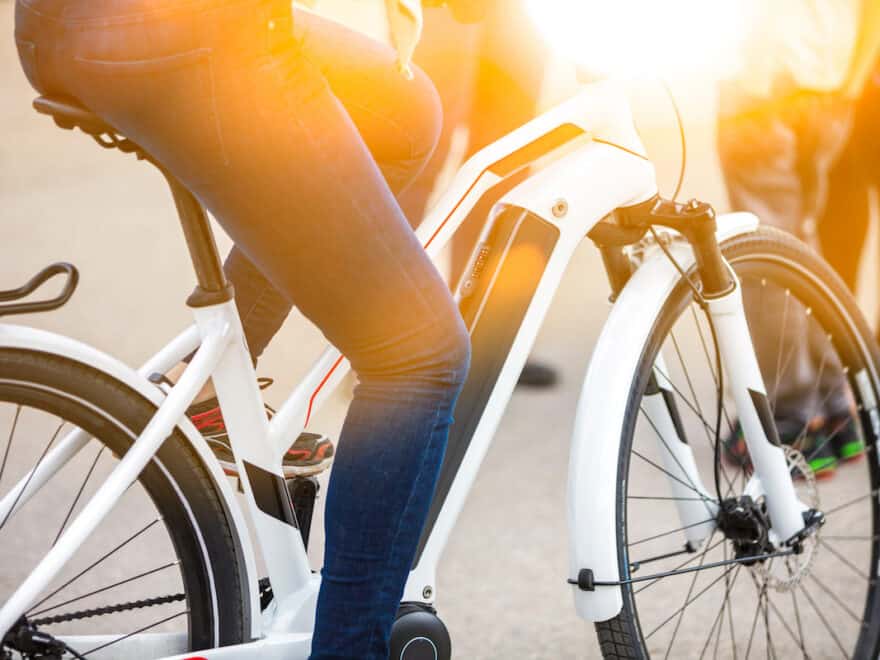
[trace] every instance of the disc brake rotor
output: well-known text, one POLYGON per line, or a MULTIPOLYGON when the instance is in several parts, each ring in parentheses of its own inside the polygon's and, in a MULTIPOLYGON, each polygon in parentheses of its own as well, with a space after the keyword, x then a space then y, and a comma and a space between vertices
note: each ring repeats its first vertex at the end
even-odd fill
MULTIPOLYGON (((807 575, 818 548, 818 539, 821 529, 802 541, 802 553, 779 557, 749 567, 759 579, 766 582, 767 586, 779 592, 787 592, 795 588, 803 577, 807 575)), ((783 446, 790 473, 795 481, 798 498, 808 507, 818 511, 820 506, 815 474, 801 451, 788 446, 783 446)))

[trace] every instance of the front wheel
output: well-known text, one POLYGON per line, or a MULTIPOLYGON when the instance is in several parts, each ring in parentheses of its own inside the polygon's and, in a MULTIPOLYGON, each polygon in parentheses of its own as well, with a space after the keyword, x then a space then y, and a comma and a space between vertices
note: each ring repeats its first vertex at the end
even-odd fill
POLYGON ((673 292, 656 322, 631 389, 620 448, 616 513, 620 571, 623 581, 623 609, 616 618, 595 625, 605 658, 748 658, 876 658, 879 649, 880 615, 877 602, 878 538, 877 396, 879 355, 872 335, 841 280, 817 255, 791 237, 768 227, 724 242, 721 249, 742 283, 745 309, 774 417, 801 501, 824 512, 827 523, 805 544, 803 554, 740 562, 750 557, 778 554, 784 548, 767 530, 769 522, 761 493, 746 501, 746 533, 734 538, 716 525, 718 499, 742 498, 750 482, 751 466, 728 391, 717 394, 727 381, 718 375, 709 321, 683 281, 673 292), (687 483, 671 474, 660 430, 665 427, 656 419, 658 386, 663 391, 665 409, 676 417, 675 429, 693 453, 700 477, 687 483), (706 507, 705 519, 683 524, 681 513, 685 499, 706 507), (716 451, 716 425, 720 420, 720 445, 716 451))

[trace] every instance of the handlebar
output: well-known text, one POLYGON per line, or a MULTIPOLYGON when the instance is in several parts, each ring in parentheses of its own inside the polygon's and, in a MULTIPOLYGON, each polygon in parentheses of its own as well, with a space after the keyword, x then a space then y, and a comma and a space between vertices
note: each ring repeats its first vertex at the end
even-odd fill
POLYGON ((38 289, 49 280, 58 275, 67 275, 67 281, 62 291, 55 297, 47 300, 0 305, 0 317, 6 316, 55 310, 67 303, 75 291, 79 281, 79 272, 74 265, 64 262, 59 262, 45 268, 33 277, 24 285, 16 289, 5 291, 0 291, 0 303, 19 300, 28 296, 38 289))

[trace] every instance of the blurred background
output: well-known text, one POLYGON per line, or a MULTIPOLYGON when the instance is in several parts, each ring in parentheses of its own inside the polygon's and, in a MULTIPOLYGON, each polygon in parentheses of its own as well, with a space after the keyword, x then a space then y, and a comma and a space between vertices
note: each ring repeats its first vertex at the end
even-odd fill
MULTIPOLYGON (((14 2, 0 1, 0 118, 0 288, 14 288, 51 261, 67 260, 81 268, 82 283, 72 303, 55 313, 13 320, 68 334, 137 366, 191 321, 184 301, 194 282, 167 186, 155 169, 115 152, 98 149, 85 135, 63 132, 30 108, 34 94, 20 70, 12 38, 14 2)), ((599 658, 593 630, 575 617, 566 585, 565 481, 568 446, 576 400, 593 345, 607 313, 608 288, 596 249, 586 241, 574 260, 534 349, 533 359, 555 371, 558 382, 554 388, 517 390, 440 566, 437 605, 453 636, 456 658, 599 658)), ((666 195, 675 188, 681 155, 675 115, 661 83, 642 64, 654 57, 680 107, 688 142, 688 167, 680 198, 699 197, 723 212, 730 208, 717 145, 721 80, 737 76, 737 51, 748 28, 726 3, 642 3, 653 8, 623 42, 586 9, 571 20, 572 1, 538 0, 519 6, 520 24, 504 34, 454 26, 439 10, 428 10, 425 41, 415 55, 437 82, 447 110, 446 146, 438 155, 432 187, 439 190, 481 135, 473 96, 525 95, 517 113, 536 113, 573 94, 578 89, 573 58, 588 66, 587 74, 625 76, 639 129, 666 195), (528 83, 517 80, 519 66, 528 69, 528 83)), ((277 382, 266 394, 267 402, 278 405, 325 345, 319 333, 294 312, 262 359, 259 371, 277 382)), ((877 231, 875 194, 869 181, 864 187, 865 211, 857 229, 838 223, 834 230, 846 243, 859 302, 871 324, 877 317, 877 231)), ((386 39, 385 17, 368 3, 320 0, 315 9, 381 39, 386 39)), ((310 424, 334 438, 347 404, 345 388, 310 424)), ((605 2, 608 21, 626 23, 629 18, 605 2)), ((430 204, 429 194, 413 203, 413 208, 430 204)), ((454 269, 454 253, 443 262, 454 269)), ((230 245, 218 228, 224 250, 230 245)), ((313 527, 319 540, 321 519, 313 527)))

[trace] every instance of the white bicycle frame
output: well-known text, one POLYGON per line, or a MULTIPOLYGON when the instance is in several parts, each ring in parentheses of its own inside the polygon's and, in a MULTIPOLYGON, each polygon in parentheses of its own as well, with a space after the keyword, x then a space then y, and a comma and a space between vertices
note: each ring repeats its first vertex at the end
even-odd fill
MULTIPOLYGON (((471 157, 417 233, 432 258, 436 257, 477 203, 491 189, 531 165, 538 171, 502 195, 483 234, 489 243, 476 251, 470 274, 458 290, 474 342, 474 395, 465 387, 450 440, 450 450, 417 560, 407 583, 404 600, 430 603, 437 593, 435 570, 559 283, 577 246, 594 226, 612 210, 649 200, 657 191, 654 168, 645 156, 625 97, 609 82, 584 87, 581 93, 471 157), (492 335, 502 311, 508 336, 492 335), (504 283, 510 277, 522 290, 511 293, 504 283)), ((58 335, 19 326, 0 325, 0 345, 63 356, 91 366, 124 383, 159 408, 155 417, 50 551, 0 609, 0 631, 6 632, 30 606, 115 504, 176 426, 190 441, 216 483, 237 534, 250 586, 251 643, 173 656, 174 660, 252 658, 307 658, 320 579, 311 571, 297 524, 264 495, 282 483, 281 460, 284 452, 349 369, 337 350, 328 347, 271 421, 267 419, 235 305, 231 302, 195 310, 195 323, 136 371, 96 349, 58 335), (254 551, 241 507, 206 443, 184 413, 208 377, 213 379, 232 443, 247 507, 276 598, 260 616, 254 551), (165 372, 196 348, 195 357, 177 385, 166 394, 146 379, 150 373, 165 372)), ((636 271, 618 298, 596 346, 583 387, 572 440, 568 496, 570 580, 586 567, 601 581, 619 581, 621 564, 615 531, 618 453, 625 411, 641 353, 659 313, 680 277, 665 256, 654 254, 636 271)), ((748 333, 739 288, 708 303, 729 382, 757 473, 750 488, 764 487, 776 538, 787 539, 802 530, 804 507, 796 498, 781 447, 769 443, 755 403, 765 392, 748 333)), ((21 506, 90 440, 82 431, 73 431, 51 450, 39 467, 0 499, 0 517, 21 506)), ((664 461, 669 472, 705 492, 688 445, 680 441, 668 411, 657 396, 645 398, 661 431, 664 461)), ((100 657, 146 658, 180 653, 184 638, 145 634, 132 636, 100 657)), ((614 617, 622 606, 621 589, 613 585, 584 592, 572 586, 577 610, 584 619, 598 621, 614 617)), ((719 241, 757 229, 757 219, 746 213, 719 217, 719 241)), ((679 507, 682 527, 708 518, 706 504, 679 507)), ((714 528, 714 521, 687 529, 687 540, 697 547, 714 528)), ((70 645, 96 646, 113 636, 66 637, 70 645)), ((688 246, 674 246, 675 257, 687 269, 695 262, 688 246)))

